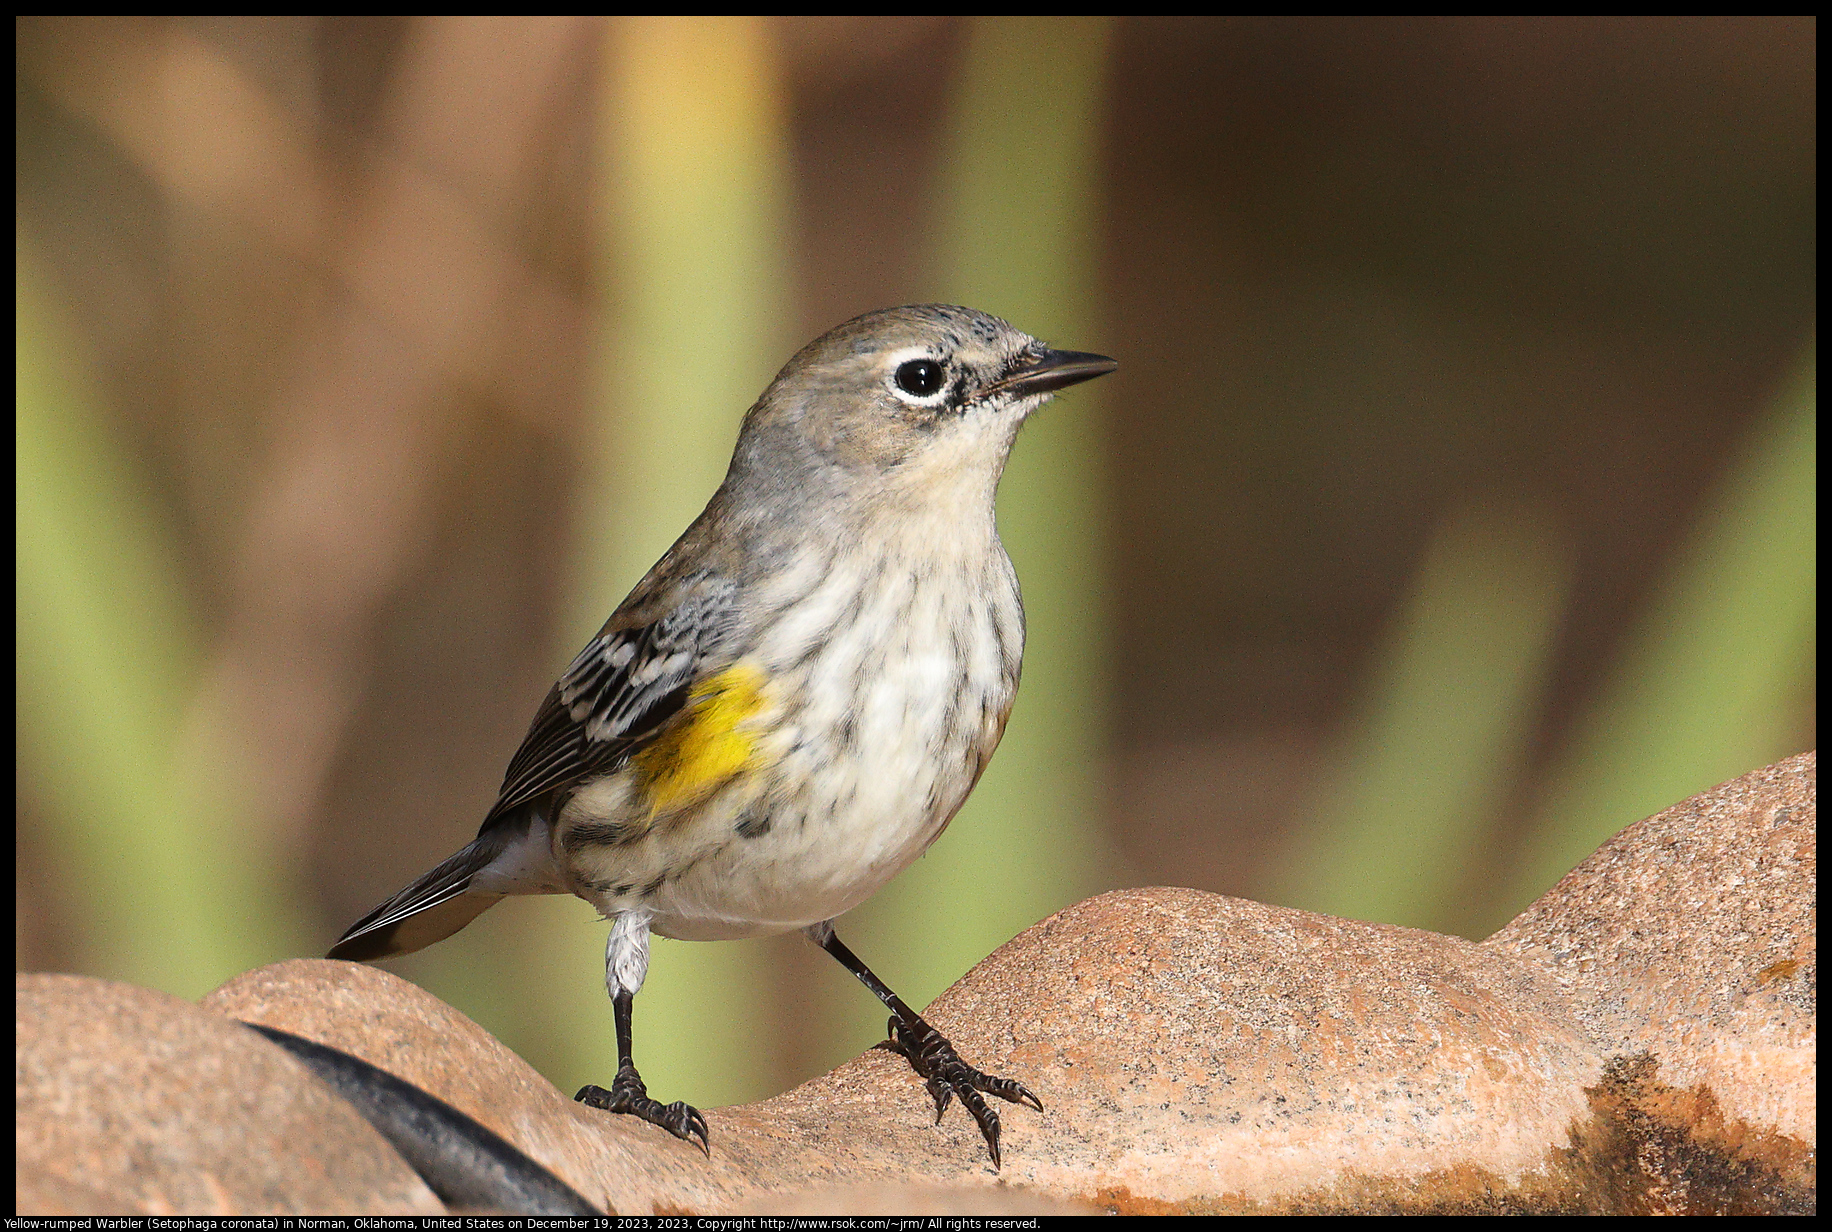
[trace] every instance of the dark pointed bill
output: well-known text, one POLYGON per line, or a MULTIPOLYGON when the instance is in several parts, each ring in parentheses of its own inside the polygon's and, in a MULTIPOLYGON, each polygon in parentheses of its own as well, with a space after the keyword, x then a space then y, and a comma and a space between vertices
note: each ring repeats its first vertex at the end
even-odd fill
POLYGON ((1019 397, 1049 393, 1114 371, 1119 366, 1114 359, 1098 354, 1066 351, 1046 350, 1043 353, 1009 373, 993 387, 996 392, 1019 397))

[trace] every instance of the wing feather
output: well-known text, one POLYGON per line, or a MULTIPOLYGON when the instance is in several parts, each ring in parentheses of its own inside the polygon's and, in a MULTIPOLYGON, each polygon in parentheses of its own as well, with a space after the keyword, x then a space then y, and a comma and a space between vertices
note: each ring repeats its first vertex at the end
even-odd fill
POLYGON ((543 702, 507 770, 499 796, 483 829, 533 799, 615 771, 684 704, 696 680, 726 665, 723 652, 735 603, 736 586, 719 575, 702 571, 671 589, 677 600, 657 617, 643 619, 657 604, 632 596, 572 662, 543 702))

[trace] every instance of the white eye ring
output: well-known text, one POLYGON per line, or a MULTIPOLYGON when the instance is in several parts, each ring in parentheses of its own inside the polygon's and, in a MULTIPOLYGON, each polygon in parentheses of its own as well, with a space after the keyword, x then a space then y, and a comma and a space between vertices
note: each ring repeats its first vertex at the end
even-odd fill
POLYGON ((946 360, 925 347, 914 347, 894 352, 887 359, 887 385, 895 397, 911 406, 928 408, 943 404, 949 393, 949 386, 945 379, 947 364, 946 360), (936 384, 933 392, 923 393, 906 387, 905 382, 911 375, 904 370, 919 363, 933 366, 936 384))

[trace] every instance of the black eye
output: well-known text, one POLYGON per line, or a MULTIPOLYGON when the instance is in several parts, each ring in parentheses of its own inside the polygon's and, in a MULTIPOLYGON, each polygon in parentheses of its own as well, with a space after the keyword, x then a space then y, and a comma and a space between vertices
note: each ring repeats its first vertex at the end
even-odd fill
POLYGON ((928 359, 919 359, 905 362, 896 369, 895 378, 898 388, 913 396, 926 397, 933 395, 941 388, 943 381, 943 369, 941 363, 928 359))

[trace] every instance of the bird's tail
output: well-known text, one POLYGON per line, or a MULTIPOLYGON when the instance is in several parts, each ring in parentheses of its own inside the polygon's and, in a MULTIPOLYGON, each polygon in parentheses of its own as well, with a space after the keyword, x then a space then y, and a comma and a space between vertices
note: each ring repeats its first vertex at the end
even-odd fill
POLYGON ((455 933, 505 895, 472 889, 473 878, 498 858, 517 835, 498 827, 484 834, 358 920, 329 951, 327 958, 367 961, 413 952, 455 933))

